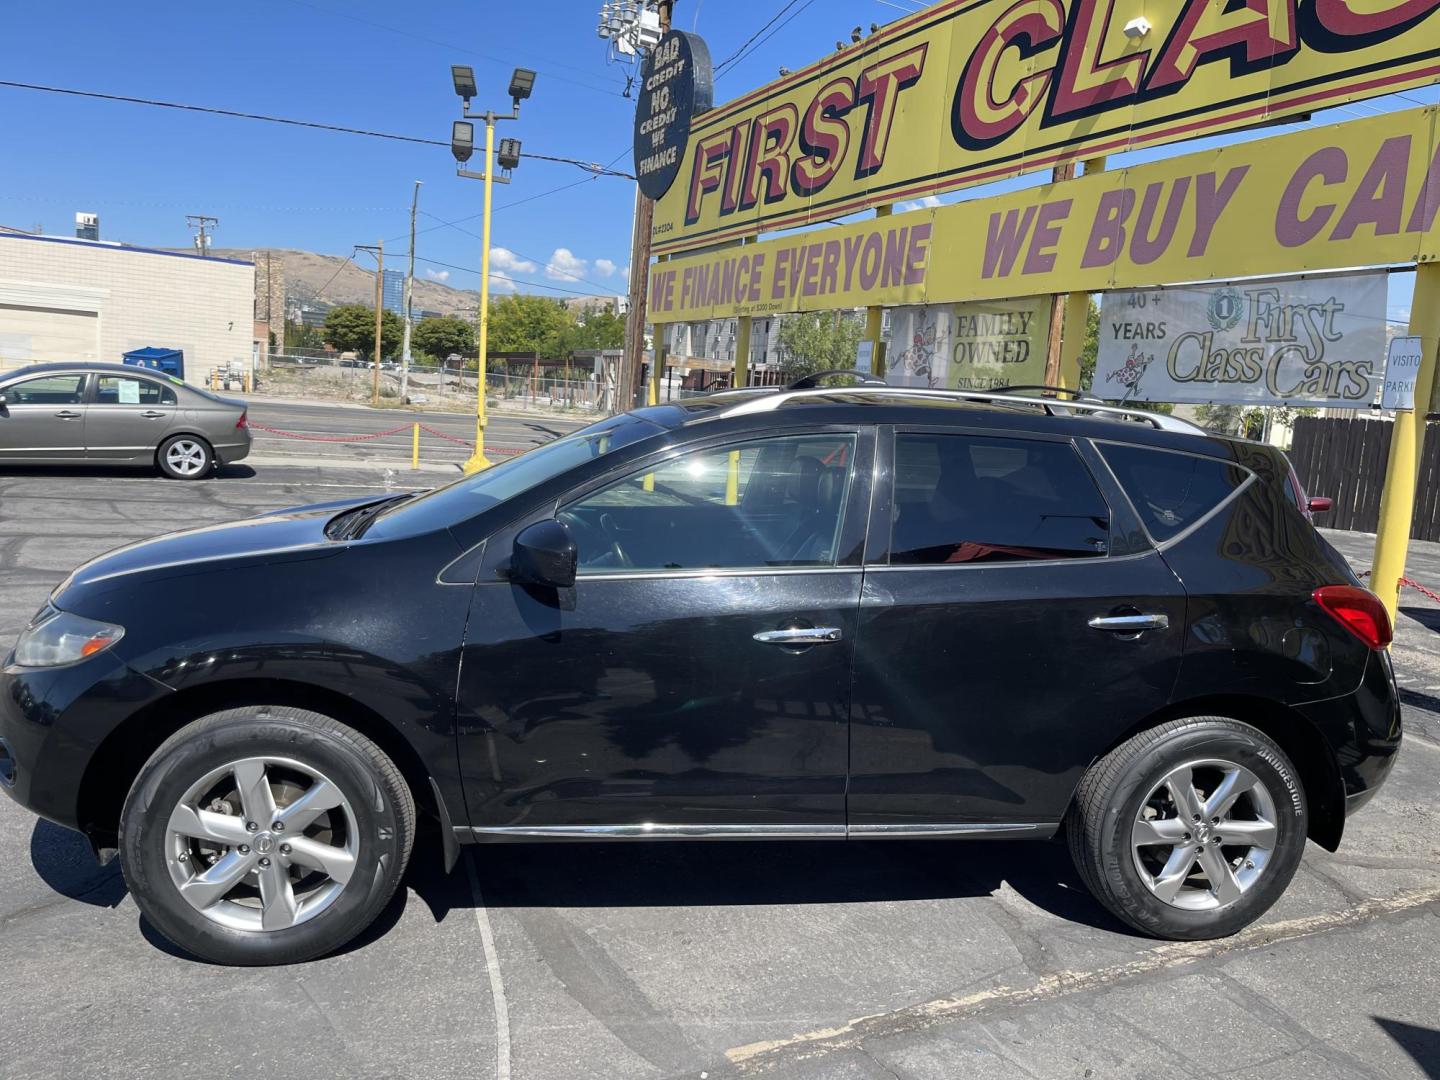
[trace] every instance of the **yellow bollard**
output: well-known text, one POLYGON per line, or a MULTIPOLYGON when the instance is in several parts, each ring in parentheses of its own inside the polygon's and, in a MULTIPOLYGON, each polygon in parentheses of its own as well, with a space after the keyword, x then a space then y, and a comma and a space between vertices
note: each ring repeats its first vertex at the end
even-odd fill
POLYGON ((1432 396, 1436 385, 1437 353, 1440 349, 1440 263, 1425 263, 1417 268, 1409 335, 1423 338, 1422 362, 1416 380, 1414 409, 1397 411, 1382 496, 1370 587, 1387 607, 1393 624, 1397 613, 1399 580, 1404 574, 1414 511, 1416 490, 1425 435, 1425 416, 1432 406, 1432 396))
POLYGON ((420 425, 418 422, 413 425, 412 442, 412 470, 418 470, 419 466, 420 434, 420 425))
POLYGON ((733 451, 728 454, 729 459, 727 473, 725 505, 734 506, 738 504, 738 489, 740 452, 733 451))

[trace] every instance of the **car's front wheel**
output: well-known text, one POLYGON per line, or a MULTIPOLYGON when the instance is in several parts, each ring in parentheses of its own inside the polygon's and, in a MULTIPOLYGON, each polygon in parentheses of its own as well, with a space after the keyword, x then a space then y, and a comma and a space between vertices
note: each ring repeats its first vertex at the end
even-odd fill
POLYGON ((412 795, 392 761, 371 740, 335 720, 297 708, 259 706, 222 711, 197 720, 168 739, 148 761, 133 784, 122 813, 120 846, 125 879, 143 914, 169 941, 204 959, 230 964, 261 965, 299 962, 334 951, 363 931, 389 902, 406 868, 414 835, 415 811, 412 795))
POLYGON ((212 448, 204 439, 191 435, 178 435, 164 441, 157 452, 157 462, 161 471, 172 479, 190 480, 203 478, 209 474, 214 464, 214 454, 212 448))
POLYGON ((1283 893, 1299 865, 1306 838, 1306 801, 1299 775, 1281 748, 1255 727, 1227 718, 1202 716, 1173 721, 1140 733, 1092 765, 1083 779, 1067 821, 1067 834, 1075 865, 1093 893, 1114 915, 1147 934, 1170 939, 1207 939, 1231 935, 1261 916, 1283 893))

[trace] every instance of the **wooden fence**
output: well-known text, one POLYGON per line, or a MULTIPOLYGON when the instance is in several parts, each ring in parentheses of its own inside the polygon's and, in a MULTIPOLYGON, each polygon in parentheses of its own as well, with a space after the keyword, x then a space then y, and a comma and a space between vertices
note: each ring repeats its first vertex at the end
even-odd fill
MULTIPOLYGON (((1308 495, 1332 497, 1334 510, 1317 518, 1317 524, 1333 528, 1371 532, 1377 530, 1381 495, 1391 440, 1392 422, 1382 420, 1301 418, 1296 422, 1290 457, 1308 495)), ((1415 539, 1440 540, 1440 424, 1429 423, 1421 464, 1411 534, 1415 539)))

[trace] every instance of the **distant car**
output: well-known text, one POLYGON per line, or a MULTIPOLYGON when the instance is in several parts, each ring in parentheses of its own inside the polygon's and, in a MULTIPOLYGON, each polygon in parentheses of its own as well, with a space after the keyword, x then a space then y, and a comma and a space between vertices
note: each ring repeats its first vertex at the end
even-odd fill
MULTIPOLYGON (((848 389, 744 390, 621 414, 427 494, 395 493, 285 511, 127 546, 73 571, 30 622, 0 672, 0 793, 120 854, 130 892, 153 928, 197 956, 234 964, 294 963, 344 946, 383 910, 405 874, 419 814, 453 868, 461 844, 520 841, 1067 837, 1081 878, 1114 915, 1151 936, 1192 940, 1230 935, 1262 915, 1286 890, 1310 837, 1329 850, 1389 774, 1403 735, 1386 609, 1301 512, 1279 449, 1207 433, 1174 417, 1089 403, 865 385, 848 389)), ((647 883, 661 903, 669 882, 647 883)))
POLYGON ((252 442, 245 403, 219 397, 160 373, 118 364, 79 362, 35 365, 0 376, 0 465, 74 464, 135 466, 152 465, 171 478, 188 480, 206 477, 216 465, 241 460, 249 454, 252 442))

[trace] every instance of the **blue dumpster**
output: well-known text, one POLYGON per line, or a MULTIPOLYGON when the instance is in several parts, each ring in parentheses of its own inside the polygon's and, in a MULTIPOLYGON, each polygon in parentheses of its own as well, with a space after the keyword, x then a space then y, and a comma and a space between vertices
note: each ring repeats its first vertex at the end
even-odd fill
POLYGON ((123 354, 123 364, 153 369, 182 380, 184 379, 184 359, 182 350, 150 347, 127 352, 123 354))

